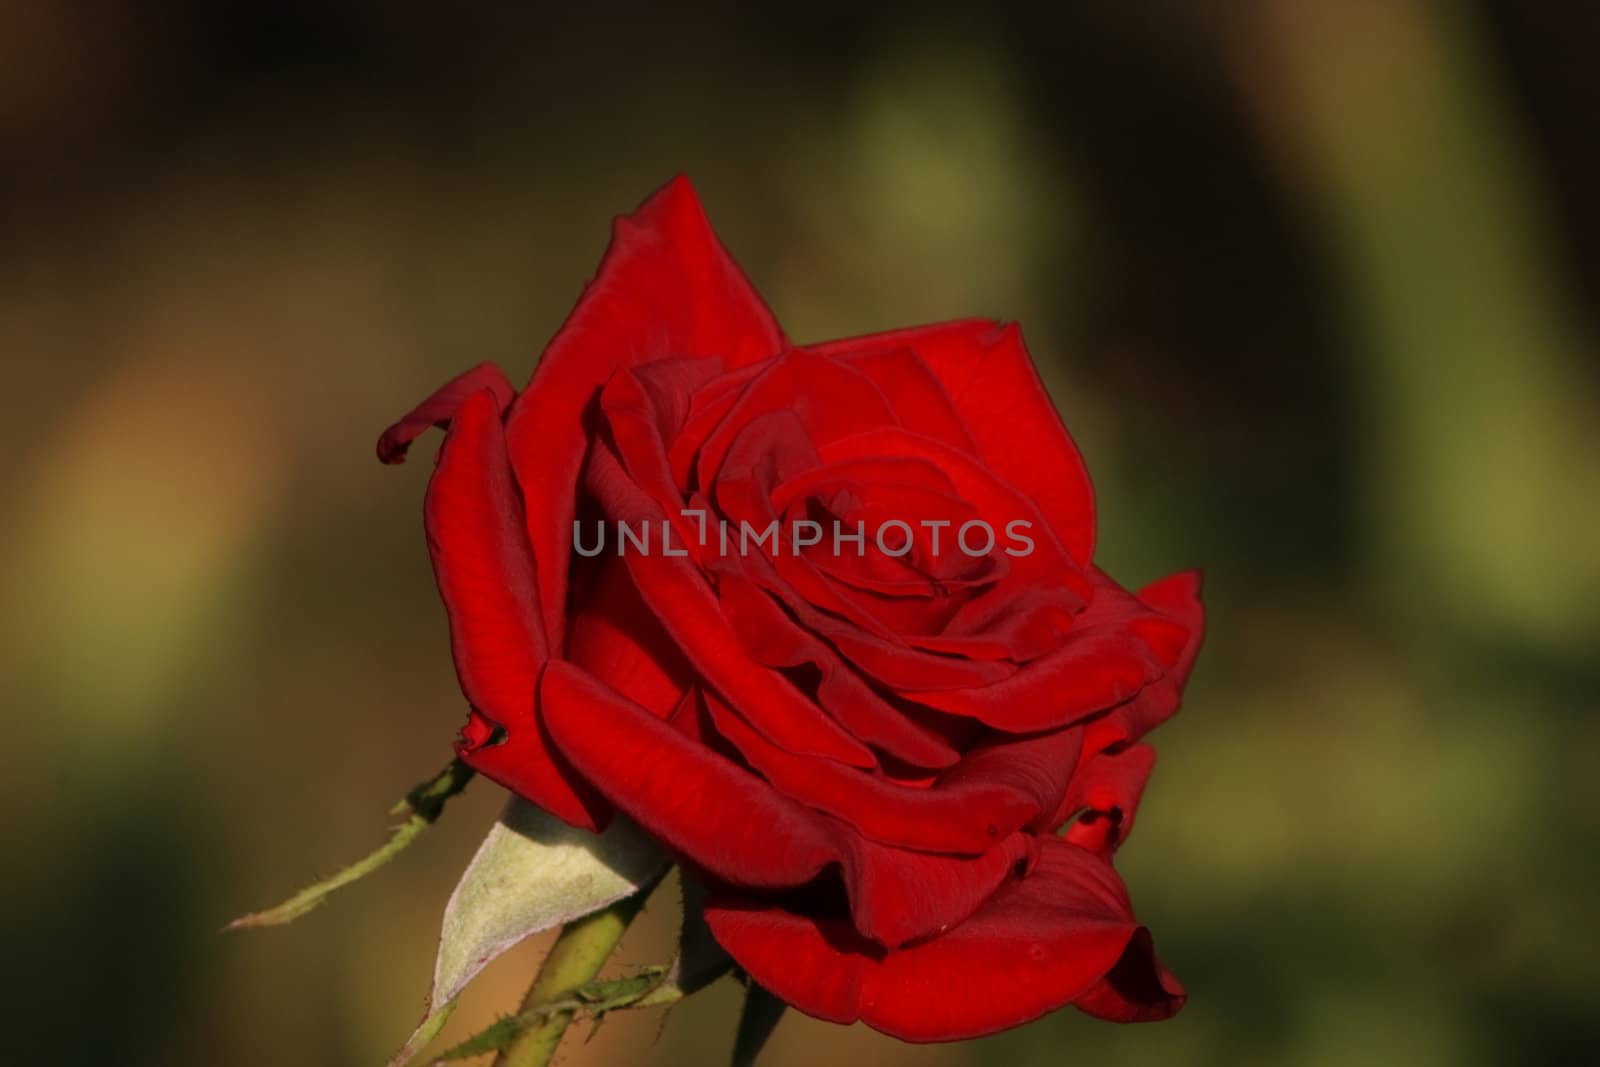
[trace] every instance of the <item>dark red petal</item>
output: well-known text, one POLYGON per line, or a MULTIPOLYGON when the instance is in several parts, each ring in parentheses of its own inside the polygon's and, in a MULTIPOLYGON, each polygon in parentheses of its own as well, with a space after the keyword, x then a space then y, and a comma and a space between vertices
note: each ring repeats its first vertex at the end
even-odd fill
POLYGON ((598 564, 593 575, 579 575, 574 584, 572 620, 570 624, 566 660, 605 681, 620 694, 640 704, 659 716, 668 716, 679 705, 694 676, 678 648, 643 603, 622 560, 609 554, 585 564, 598 564))
POLYGON ((596 393, 618 368, 670 357, 716 357, 728 369, 769 357, 786 345, 770 313, 716 237, 688 180, 678 177, 646 201, 631 217, 619 218, 599 271, 545 352, 529 386, 511 409, 507 432, 515 473, 527 499, 527 526, 537 562, 540 588, 546 593, 545 624, 554 648, 563 646, 563 616, 576 489, 589 438, 583 422, 596 393))
POLYGON ((956 493, 994 526, 997 538, 1007 537, 1006 526, 1015 520, 1029 521, 1028 536, 1035 542, 1032 550, 1022 555, 1008 555, 1013 577, 1023 581, 1042 579, 1054 584, 1067 584, 1086 597, 1090 591, 1089 582, 1066 544, 1057 540, 1047 514, 1029 498, 1023 486, 1010 481, 1011 473, 992 469, 941 442, 895 427, 867 429, 817 448, 823 463, 836 463, 859 457, 917 457, 935 464, 950 481, 956 493))
POLYGON ((460 405, 426 493, 425 528, 440 590, 450 618, 453 650, 467 698, 492 717, 531 707, 537 673, 548 656, 530 550, 524 537, 520 500, 512 483, 495 396, 486 389, 470 396, 460 405))
POLYGON ((1174 689, 1179 684, 1170 677, 1180 671, 1192 635, 1188 622, 1168 615, 1126 591, 1101 572, 1093 570, 1093 597, 1055 651, 1031 661, 1011 676, 988 686, 928 692, 905 691, 903 695, 948 713, 973 717, 997 729, 1020 732, 1052 728, 1071 723, 1130 701, 1147 688, 1166 682, 1174 689))
POLYGON ((1037 374, 1017 326, 985 320, 971 320, 895 331, 829 343, 812 349, 847 361, 854 355, 909 347, 918 353, 942 383, 964 419, 987 464, 1036 503, 1074 559, 1086 566, 1092 556, 1095 536, 1093 491, 1083 461, 1037 374))
POLYGON ((844 824, 786 797, 765 781, 571 665, 554 661, 543 674, 540 696, 543 719, 563 755, 618 806, 671 848, 723 881, 748 888, 786 888, 808 883, 832 863, 840 864, 853 918, 860 935, 894 946, 961 922, 1031 857, 1037 838, 1013 833, 977 857, 961 857, 905 851, 869 841, 844 824))
POLYGON ((541 689, 543 719, 562 752, 583 774, 650 833, 719 878, 748 887, 795 887, 812 879, 835 858, 835 849, 818 815, 780 795, 765 782, 575 667, 556 661, 544 672, 541 689))
POLYGON ((613 810, 604 795, 592 787, 551 743, 540 723, 528 719, 507 727, 503 735, 497 733, 495 724, 473 709, 456 746, 456 753, 475 771, 578 828, 599 832, 609 825, 613 810))
POLYGON ((485 388, 465 398, 456 412, 425 497, 425 524, 438 586, 449 616, 453 656, 464 693, 479 714, 505 731, 505 743, 488 747, 479 729, 464 735, 461 751, 467 762, 521 795, 575 825, 593 829, 607 818, 608 808, 547 751, 535 717, 536 679, 549 655, 539 612, 539 598, 518 495, 512 482, 496 394, 485 388))
POLYGON ((900 784, 833 761, 794 755, 767 741, 713 693, 706 697, 715 726, 752 767, 784 795, 843 820, 864 836, 900 848, 939 852, 983 853, 1034 817, 1042 809, 1036 797, 998 776, 969 775, 954 778, 946 787, 919 788, 900 784))
POLYGON ((1177 686, 1181 687, 1186 683, 1203 641, 1204 631, 1204 611, 1201 599, 1202 575, 1197 569, 1176 573, 1142 588, 1137 594, 1138 598, 1148 606, 1186 629, 1187 637, 1168 674, 1177 686))
MULTIPOLYGON (((876 757, 800 692, 785 676, 750 659, 702 574, 689 558, 635 553, 624 556, 640 595, 708 685, 717 689, 769 739, 792 752, 822 756, 862 767, 876 766, 876 757)), ((597 447, 589 466, 588 486, 610 518, 640 530, 646 523, 658 531, 665 517, 660 507, 631 481, 609 448, 597 447)))
POLYGON ((873 381, 885 395, 891 398, 897 423, 909 431, 938 439, 969 454, 977 455, 979 451, 968 430, 965 421, 942 382, 932 373, 927 363, 910 348, 883 347, 862 349, 837 358, 873 381))
POLYGON ((1025 879, 1006 885, 965 922, 944 934, 899 950, 882 951, 839 920, 808 918, 760 901, 724 894, 709 899, 705 914, 715 938, 760 985, 805 1013, 837 1023, 862 1022, 908 1041, 948 1041, 980 1036, 1019 1025, 1091 993, 1121 959, 1141 928, 1133 918, 1122 883, 1110 866, 1084 850, 1053 839, 1041 840, 1039 860, 1025 879))
POLYGON ((961 753, 939 734, 920 725, 888 702, 841 659, 836 650, 799 625, 766 593, 740 575, 729 573, 719 576, 720 604, 751 656, 771 667, 794 667, 809 663, 818 671, 817 702, 855 737, 914 767, 940 769, 955 765, 961 753))
POLYGON ((1138 598, 1170 622, 1186 628, 1186 639, 1174 660, 1160 679, 1142 689, 1135 698, 1088 724, 1087 748, 1097 751, 1121 742, 1137 740, 1175 714, 1181 705, 1183 691, 1203 641, 1205 616, 1200 598, 1201 578, 1199 571, 1186 571, 1170 576, 1140 590, 1138 598))
POLYGON ((942 655, 876 636, 815 607, 791 593, 784 602, 803 626, 819 634, 870 678, 888 687, 921 696, 924 689, 937 691, 945 687, 1001 684, 1016 671, 1015 665, 995 660, 981 660, 942 655))
POLYGON ((1006 583, 986 591, 963 605, 947 623, 944 638, 919 638, 917 644, 931 651, 978 655, 995 645, 1007 658, 1023 663, 1049 653, 1059 647, 1085 602, 1067 588, 1032 585, 1019 587, 1006 583))
POLYGON ((464 399, 486 389, 493 394, 498 412, 503 412, 513 401, 515 393, 501 369, 493 363, 485 362, 474 367, 448 382, 401 419, 386 429, 379 438, 376 449, 379 460, 387 464, 403 463, 409 444, 418 436, 432 426, 446 427, 464 399))
POLYGON ((1155 955, 1152 938, 1146 929, 1140 928, 1117 963, 1107 975, 1074 1001, 1074 1005, 1087 1014, 1112 1021, 1126 1023, 1164 1020, 1176 1014, 1186 1002, 1186 992, 1176 978, 1155 955))
POLYGON ((927 691, 902 690, 902 695, 947 713, 972 717, 998 730, 1022 732, 1059 728, 1128 700, 1161 674, 1162 666, 1148 648, 1128 632, 1099 632, 1070 633, 1058 651, 1034 660, 1005 679, 983 687, 927 691))
POLYGON ((940 935, 965 921, 1002 887, 1033 866, 1039 839, 1023 833, 1011 833, 979 856, 941 855, 895 848, 852 833, 840 833, 844 874, 854 929, 873 943, 893 950, 919 939, 940 935))
POLYGON ((1156 760, 1156 750, 1148 744, 1136 744, 1109 752, 1103 751, 1090 755, 1075 774, 1053 821, 1057 822, 1086 808, 1090 812, 1067 829, 1066 839, 1079 846, 1108 856, 1125 841, 1132 832, 1139 802, 1156 760))
POLYGON ((771 361, 750 364, 717 378, 696 393, 691 402, 691 410, 676 438, 669 444, 668 459, 675 483, 686 492, 698 481, 696 473, 699 455, 709 437, 722 423, 749 383, 766 373, 771 361))
POLYGON ((791 349, 766 367, 746 386, 702 447, 697 461, 699 484, 707 487, 720 477, 719 471, 736 441, 756 421, 780 412, 792 415, 802 436, 816 448, 866 427, 895 425, 891 402, 868 378, 847 366, 802 349, 791 349))
POLYGON ((684 506, 683 494, 675 482, 667 451, 670 443, 675 442, 692 413, 695 396, 720 373, 720 363, 715 359, 694 360, 670 359, 630 369, 615 374, 602 390, 601 402, 619 457, 637 484, 672 514, 684 506))
POLYGON ((1056 811, 1069 790, 1074 768, 1078 765, 1083 742, 1082 727, 1075 727, 1020 738, 1004 735, 970 749, 959 764, 942 775, 936 788, 954 788, 980 782, 999 785, 1028 798, 1041 817, 1048 817, 1056 811))

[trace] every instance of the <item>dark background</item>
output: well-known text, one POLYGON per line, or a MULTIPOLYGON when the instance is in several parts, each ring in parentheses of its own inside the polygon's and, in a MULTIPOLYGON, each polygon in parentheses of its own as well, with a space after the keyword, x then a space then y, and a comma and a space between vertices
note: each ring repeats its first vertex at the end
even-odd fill
MULTIPOLYGON (((1593 901, 1600 890, 1596 639, 1599 635, 1600 15, 1590 5, 1339 2, 1046 5, 961 11, 576 6, 566 11, 366 2, 106 4, 72 0, 0 8, 0 347, 5 375, 0 517, 0 687, 9 725, 0 752, 6 1060, 45 1063, 334 1065, 382 1062, 420 1014, 443 900, 501 799, 482 781, 401 861, 291 928, 222 937, 220 924, 354 858, 381 839, 388 803, 442 762, 462 713, 419 521, 427 462, 384 471, 371 458, 376 432, 451 373, 492 358, 520 382, 600 257, 610 222, 678 170, 692 175, 725 241, 801 342, 977 313, 1018 320, 1095 475, 1102 505, 1101 563, 1130 585, 1191 564, 1207 569, 1212 635, 1120 866, 1191 1002, 1172 1023, 1120 1029, 1067 1012, 979 1044, 921 1049, 790 1015, 775 1036, 769 1063, 1559 1064, 1589 1061, 1600 1035, 1593 901)), ((564 1063, 722 1062, 738 997, 726 982, 661 1019, 617 1016, 564 1063)), ((462 1037, 516 1001, 542 940, 486 971, 448 1032, 462 1037)), ((668 891, 623 948, 624 962, 664 961, 674 915, 668 891)))

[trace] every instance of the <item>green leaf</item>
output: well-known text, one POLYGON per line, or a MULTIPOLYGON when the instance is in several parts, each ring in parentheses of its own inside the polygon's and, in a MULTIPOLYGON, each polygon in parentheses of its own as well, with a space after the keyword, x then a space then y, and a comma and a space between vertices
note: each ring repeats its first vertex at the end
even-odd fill
POLYGON ((317 908, 335 891, 382 867, 404 850, 430 825, 440 816, 448 800, 462 791, 474 775, 474 771, 459 760, 454 760, 438 774, 416 786, 389 811, 391 815, 409 815, 406 821, 394 828, 388 841, 374 852, 325 880, 304 889, 275 907, 242 916, 228 923, 225 930, 272 926, 286 924, 317 908))
POLYGON ((527 937, 590 914, 636 892, 656 878, 669 862, 661 847, 619 813, 602 835, 576 829, 523 800, 513 798, 470 862, 445 909, 430 1005, 433 1010, 454 999, 484 966, 527 937))

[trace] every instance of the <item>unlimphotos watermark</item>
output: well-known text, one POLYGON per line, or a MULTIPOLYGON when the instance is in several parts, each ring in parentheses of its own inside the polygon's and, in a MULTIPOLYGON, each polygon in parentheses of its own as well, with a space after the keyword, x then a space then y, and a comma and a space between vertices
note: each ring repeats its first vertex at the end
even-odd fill
MULTIPOLYGON (((918 530, 923 531, 926 554, 936 559, 953 548, 968 558, 983 558, 994 552, 1001 541, 993 524, 978 518, 957 525, 951 520, 885 520, 870 531, 862 520, 852 525, 833 519, 830 531, 823 523, 811 520, 795 520, 785 523, 775 518, 762 527, 743 520, 736 524, 720 518, 714 525, 705 509, 683 509, 680 514, 701 550, 715 546, 720 555, 747 555, 754 549, 776 556, 817 551, 864 556, 869 543, 885 556, 897 558, 908 555, 918 543, 918 530)), ((664 519, 653 522, 595 521, 588 524, 590 535, 586 544, 583 520, 573 521, 573 548, 580 556, 592 558, 607 551, 608 531, 615 534, 609 541, 617 555, 684 557, 690 554, 672 521, 664 519)), ((1031 556, 1036 544, 1028 534, 1034 524, 1027 520, 1013 520, 1003 525, 1004 554, 1015 557, 1031 556)))

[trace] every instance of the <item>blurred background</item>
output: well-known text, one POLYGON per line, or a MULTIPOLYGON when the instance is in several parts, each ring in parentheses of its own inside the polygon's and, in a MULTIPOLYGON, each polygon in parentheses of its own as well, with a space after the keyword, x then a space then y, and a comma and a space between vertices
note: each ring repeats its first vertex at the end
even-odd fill
MULTIPOLYGON (((458 369, 492 358, 520 382, 599 261, 611 220, 679 170, 692 175, 724 240, 800 342, 976 313, 1019 320, 1097 479, 1103 565, 1131 585, 1192 564, 1206 568, 1212 633, 1120 867, 1191 1003, 1172 1023, 1118 1029, 1068 1011, 984 1042, 922 1049, 789 1014, 766 1063, 1560 1064, 1591 1062, 1600 1034, 1594 903, 1600 896, 1600 360, 1600 13, 1580 4, 1327 2, 1052 5, 897 14, 824 2, 794 12, 579 5, 563 12, 338 0, 224 3, 53 1, 0 12, 0 339, 6 464, 0 476, 0 637, 3 995, 12 1063, 381 1064, 421 1014, 441 907, 502 797, 481 780, 397 863, 288 929, 220 936, 220 925, 356 858, 383 839, 388 804, 443 763, 462 714, 420 524, 427 459, 387 471, 371 455, 378 430, 458 369)), ((561 1055, 571 1065, 724 1063, 739 998, 726 981, 670 1014, 623 1013, 561 1055)), ((462 1038, 517 1001, 545 941, 499 960, 469 992, 447 1034, 462 1038)), ((668 888, 624 944, 622 962, 664 962, 676 917, 668 888)))

